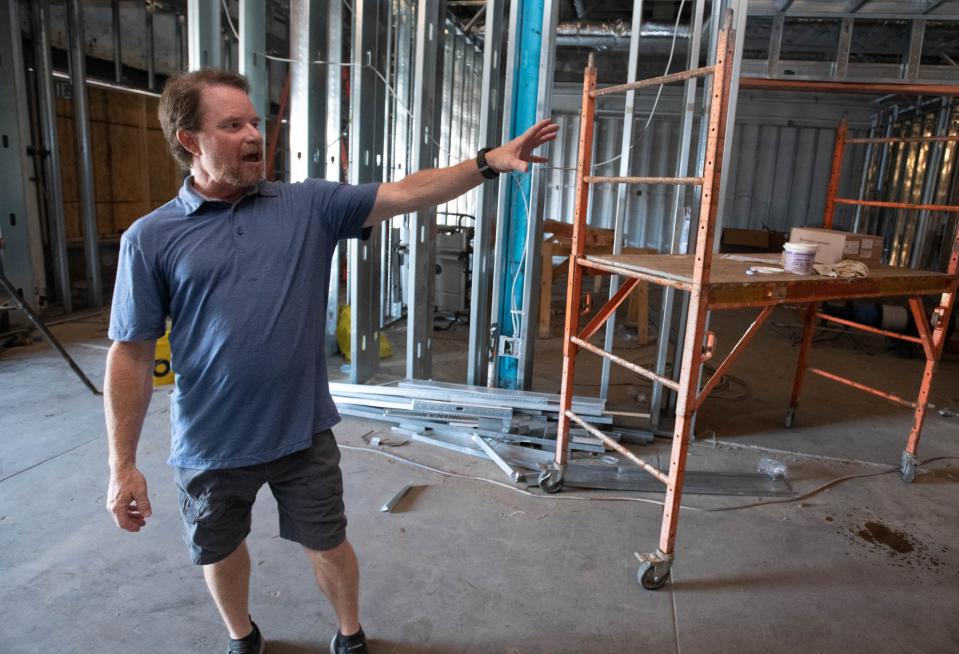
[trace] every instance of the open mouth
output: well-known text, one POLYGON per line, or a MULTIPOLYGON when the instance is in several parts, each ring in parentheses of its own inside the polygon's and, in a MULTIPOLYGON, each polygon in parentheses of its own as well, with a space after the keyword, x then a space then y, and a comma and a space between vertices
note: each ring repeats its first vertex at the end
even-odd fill
POLYGON ((255 163, 259 163, 262 158, 260 152, 250 153, 243 156, 241 158, 244 162, 255 163))

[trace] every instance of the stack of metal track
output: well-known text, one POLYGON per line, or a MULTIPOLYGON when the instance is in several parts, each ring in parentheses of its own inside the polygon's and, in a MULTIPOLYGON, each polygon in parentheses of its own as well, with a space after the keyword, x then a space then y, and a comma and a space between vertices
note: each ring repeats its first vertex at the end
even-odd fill
MULTIPOLYGON (((377 386, 331 383, 330 389, 340 414, 393 423, 392 431, 417 441, 493 461, 513 482, 537 485, 540 472, 554 459, 560 397, 552 394, 413 380, 386 386, 377 386)), ((567 485, 584 488, 661 492, 661 483, 643 471, 624 465, 618 457, 604 455, 605 445, 582 429, 571 429, 571 449, 578 451, 581 458, 571 463, 567 471, 567 485)), ((687 476, 687 493, 766 496, 788 495, 791 491, 783 479, 773 479, 761 474, 690 472, 687 476)), ((589 416, 590 422, 602 425, 603 432, 613 439, 635 443, 652 443, 653 433, 613 425, 613 415, 605 411, 605 402, 598 398, 574 397, 572 409, 579 416, 589 416)))
MULTIPOLYGON (((553 394, 519 391, 437 382, 410 380, 387 386, 373 386, 338 383, 330 383, 331 394, 341 414, 394 423, 394 431, 407 434, 415 440, 478 456, 493 458, 483 446, 489 445, 508 461, 535 470, 552 460, 555 447, 560 397, 553 394)), ((609 436, 618 440, 626 430, 630 440, 652 440, 652 434, 612 427, 613 417, 604 413, 605 401, 599 398, 577 397, 573 397, 573 410, 579 415, 588 415, 592 422, 607 426, 609 436)), ((603 444, 584 430, 572 429, 571 449, 602 454, 605 450, 603 444)))

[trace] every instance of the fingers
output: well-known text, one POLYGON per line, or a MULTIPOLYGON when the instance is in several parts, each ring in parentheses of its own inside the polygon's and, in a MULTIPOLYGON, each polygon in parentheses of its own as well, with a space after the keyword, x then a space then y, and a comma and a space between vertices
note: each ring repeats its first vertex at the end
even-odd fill
POLYGON ((152 514, 152 509, 148 497, 145 479, 137 470, 111 476, 107 494, 107 509, 111 514, 115 523, 119 528, 132 532, 137 532, 146 524, 146 518, 152 514))
POLYGON ((547 129, 553 129, 558 130, 558 125, 553 122, 551 118, 547 118, 537 122, 528 129, 525 134, 527 137, 547 129))
POLYGON ((533 163, 539 163, 544 164, 549 162, 549 159, 544 157, 533 155, 529 155, 529 161, 533 163))
POLYGON ((138 512, 145 518, 152 516, 152 509, 145 488, 134 493, 134 499, 138 512))
POLYGON ((145 520, 142 515, 132 504, 132 497, 125 501, 111 501, 108 507, 118 527, 127 531, 136 532, 145 525, 145 520))

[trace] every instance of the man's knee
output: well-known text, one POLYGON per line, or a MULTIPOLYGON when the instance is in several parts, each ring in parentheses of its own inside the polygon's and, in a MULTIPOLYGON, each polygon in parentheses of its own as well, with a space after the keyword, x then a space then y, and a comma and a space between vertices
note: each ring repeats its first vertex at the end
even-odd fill
POLYGON ((332 547, 324 549, 316 549, 304 546, 303 549, 312 560, 322 562, 335 562, 352 555, 352 547, 347 539, 343 538, 338 544, 332 547))

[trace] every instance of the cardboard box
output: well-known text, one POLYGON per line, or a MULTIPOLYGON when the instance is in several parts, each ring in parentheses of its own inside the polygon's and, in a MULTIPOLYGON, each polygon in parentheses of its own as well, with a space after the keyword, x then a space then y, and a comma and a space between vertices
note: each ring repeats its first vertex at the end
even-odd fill
POLYGON ((786 239, 786 234, 769 230, 751 229, 725 228, 722 233, 720 245, 720 253, 781 252, 786 239))
POLYGON ((815 261, 818 263, 833 264, 845 259, 850 259, 864 262, 868 265, 880 265, 883 248, 883 240, 880 236, 852 233, 829 229, 817 228, 795 227, 791 229, 790 242, 799 243, 810 243, 818 245, 815 261))

